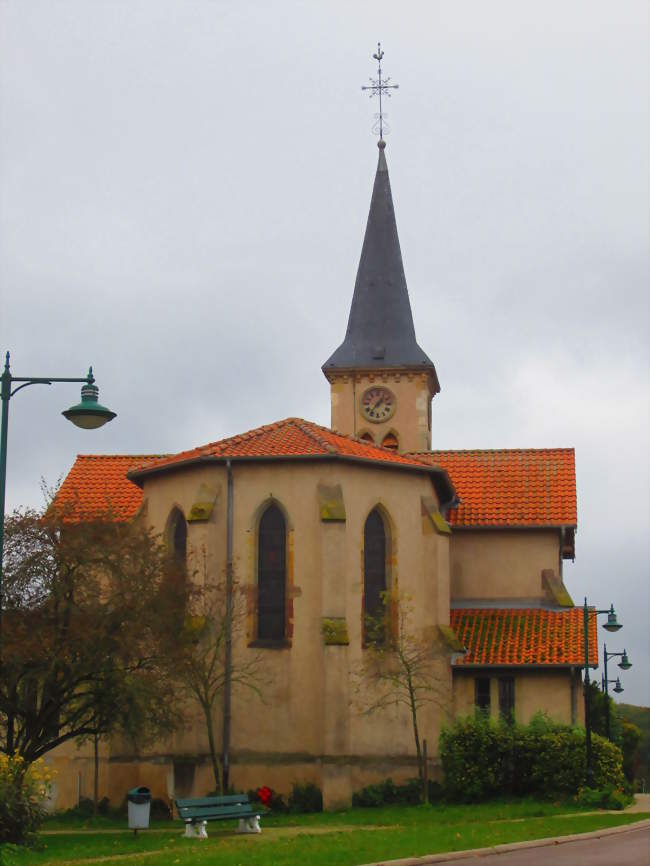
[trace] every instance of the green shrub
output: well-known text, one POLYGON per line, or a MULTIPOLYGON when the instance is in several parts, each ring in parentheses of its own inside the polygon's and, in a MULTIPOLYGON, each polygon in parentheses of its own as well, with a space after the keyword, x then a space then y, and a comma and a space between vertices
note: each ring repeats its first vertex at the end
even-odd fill
MULTIPOLYGON (((151 820, 170 820, 173 815, 170 805, 167 801, 161 798, 151 798, 150 816, 151 820)), ((104 801, 100 801, 99 808, 100 814, 106 814, 101 812, 102 802, 104 801)))
POLYGON ((422 803, 422 782, 417 778, 408 780, 405 784, 397 785, 389 778, 382 782, 368 786, 353 794, 352 801, 353 806, 362 807, 377 807, 394 804, 416 805, 422 803))
POLYGON ((592 747, 594 778, 594 787, 601 787, 612 786, 618 789, 623 789, 625 781, 623 770, 623 755, 620 748, 605 738, 595 734, 592 737, 592 747))
POLYGON ((578 804, 588 809, 603 809, 620 811, 632 802, 632 796, 619 789, 609 785, 603 788, 581 788, 576 799, 578 804))
POLYGON ((440 754, 442 767, 445 775, 445 789, 450 798, 462 802, 473 802, 501 794, 510 788, 516 769, 512 764, 513 741, 516 728, 510 725, 494 723, 483 715, 459 720, 453 727, 442 731, 440 738, 440 754))
MULTIPOLYGON (((445 793, 451 799, 463 802, 472 802, 503 794, 574 795, 586 783, 586 750, 584 729, 553 723, 546 717, 537 715, 528 726, 497 723, 480 716, 459 720, 453 727, 442 730, 440 741, 440 757, 445 776, 445 793)), ((623 790, 622 751, 595 733, 592 737, 592 763, 595 787, 623 790)))
POLYGON ((544 734, 537 738, 537 758, 532 769, 533 789, 545 794, 559 793, 573 795, 585 782, 586 758, 585 735, 581 729, 568 727, 562 730, 544 734))
POLYGON ((444 799, 444 787, 439 781, 433 780, 428 780, 428 802, 432 804, 442 802, 444 799))
POLYGON ((51 778, 49 769, 40 759, 27 767, 20 756, 9 757, 0 754, 0 843, 24 843, 35 833, 45 816, 43 803, 51 793, 51 778))
POLYGON ((288 805, 290 811, 298 813, 308 813, 321 812, 323 809, 323 801, 322 792, 316 784, 309 782, 302 784, 294 783, 292 787, 292 791, 289 796, 288 805))

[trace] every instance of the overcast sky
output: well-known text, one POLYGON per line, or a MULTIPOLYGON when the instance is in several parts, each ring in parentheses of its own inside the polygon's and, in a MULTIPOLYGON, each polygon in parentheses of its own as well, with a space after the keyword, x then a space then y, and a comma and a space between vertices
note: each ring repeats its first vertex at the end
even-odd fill
POLYGON ((40 505, 40 476, 51 484, 68 471, 77 453, 154 453, 178 451, 293 415, 329 424, 329 387, 319 368, 344 337, 378 154, 371 126, 378 106, 359 89, 376 72, 371 54, 382 39, 385 73, 401 86, 386 106, 391 129, 386 150, 418 342, 436 364, 443 391, 434 400, 433 448, 576 447, 579 517, 576 561, 564 570, 574 601, 616 607, 625 630, 609 638, 609 650, 627 649, 635 666, 623 676, 626 701, 650 705, 648 489, 648 7, 647 0, 526 2, 428 0, 421 2, 291 2, 0 0, 0 349, 12 352, 12 371, 17 376, 83 376, 92 362, 103 402, 119 416, 99 432, 79 431, 58 414, 79 398, 76 384, 28 388, 11 401, 7 506, 40 505))

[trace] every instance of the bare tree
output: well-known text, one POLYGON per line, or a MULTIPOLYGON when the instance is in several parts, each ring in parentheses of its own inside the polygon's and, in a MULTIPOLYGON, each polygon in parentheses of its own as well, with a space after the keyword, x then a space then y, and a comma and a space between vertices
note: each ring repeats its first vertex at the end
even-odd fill
MULTIPOLYGON (((215 732, 215 712, 227 686, 226 667, 226 645, 229 627, 229 613, 226 594, 226 581, 210 581, 204 554, 203 561, 204 583, 193 586, 190 595, 190 611, 186 617, 181 639, 173 656, 174 670, 183 690, 199 703, 204 717, 216 790, 221 793, 223 769, 220 765, 215 732)), ((230 676, 230 683, 233 688, 244 688, 261 697, 261 656, 245 647, 238 655, 233 654, 230 676)), ((242 644, 235 639, 243 634, 245 615, 242 592, 234 580, 230 618, 231 637, 234 647, 242 644)))
POLYGON ((434 628, 429 630, 417 630, 413 622, 413 610, 406 595, 396 601, 384 593, 384 613, 376 617, 366 617, 364 630, 366 643, 362 664, 355 678, 355 688, 358 706, 363 714, 367 715, 396 706, 405 706, 409 712, 416 751, 419 777, 423 784, 426 773, 418 714, 425 705, 433 703, 445 709, 449 700, 449 686, 440 680, 440 662, 450 654, 434 628))

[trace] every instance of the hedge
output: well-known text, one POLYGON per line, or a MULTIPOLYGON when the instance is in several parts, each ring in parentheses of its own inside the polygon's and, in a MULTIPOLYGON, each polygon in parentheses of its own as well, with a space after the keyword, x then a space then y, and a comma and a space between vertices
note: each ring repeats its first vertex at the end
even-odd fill
MULTIPOLYGON (((582 728, 556 724, 538 714, 528 726, 493 721, 481 716, 459 720, 453 726, 442 731, 439 743, 441 762, 444 773, 446 795, 455 801, 472 802, 504 794, 575 795, 586 783, 586 755, 585 732, 582 728)), ((592 734, 593 786, 623 788, 622 751, 604 738, 592 734)))

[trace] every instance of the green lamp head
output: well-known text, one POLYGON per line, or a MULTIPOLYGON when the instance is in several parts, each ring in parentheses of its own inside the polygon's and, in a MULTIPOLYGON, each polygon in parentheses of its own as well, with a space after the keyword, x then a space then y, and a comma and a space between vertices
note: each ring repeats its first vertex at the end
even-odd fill
POLYGON ((618 631, 622 628, 622 624, 618 623, 616 614, 614 610, 613 603, 610 607, 610 610, 607 615, 607 622, 603 626, 607 631, 614 632, 618 631))
POLYGON ((618 665, 622 670, 627 670, 632 667, 632 663, 630 662, 627 654, 626 649, 624 649, 621 660, 618 665))
POLYGON ((66 419, 82 429, 96 429, 115 418, 117 414, 98 403, 99 388, 94 384, 92 369, 90 366, 87 381, 81 388, 81 402, 71 407, 62 413, 66 419))
POLYGON ((616 683, 613 689, 614 693, 620 693, 624 691, 624 689, 621 684, 619 678, 617 678, 616 683))

